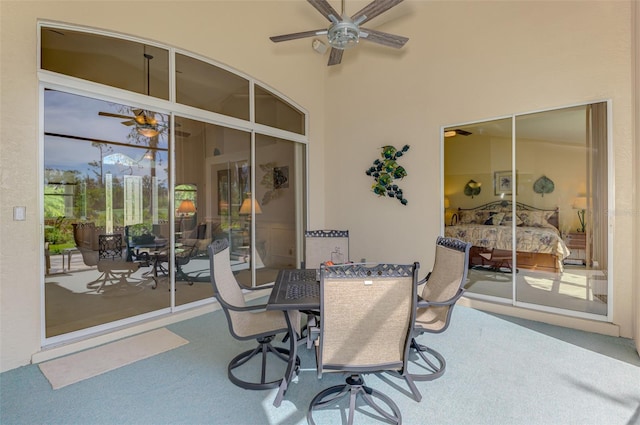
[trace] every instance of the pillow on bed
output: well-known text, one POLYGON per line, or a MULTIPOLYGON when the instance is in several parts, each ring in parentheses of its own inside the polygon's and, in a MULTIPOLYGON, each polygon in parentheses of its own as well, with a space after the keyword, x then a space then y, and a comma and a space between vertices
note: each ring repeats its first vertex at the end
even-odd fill
POLYGON ((459 212, 459 223, 462 224, 471 224, 478 223, 478 218, 477 213, 479 212, 472 210, 464 210, 459 212))
POLYGON ((481 210, 464 210, 459 212, 460 224, 487 224, 486 221, 493 215, 497 214, 497 211, 481 210))
MULTIPOLYGON (((512 226, 513 222, 513 216, 511 212, 507 212, 509 213, 505 213, 505 215, 502 220, 501 225, 506 226, 512 226)), ((515 216, 516 226, 519 226, 523 224, 522 220, 517 215, 515 216)))
POLYGON ((503 220, 504 216, 505 218, 505 213, 491 212, 490 211, 489 216, 483 223, 485 225, 493 225, 495 226, 500 225, 503 220))
POLYGON ((522 221, 523 226, 530 227, 546 227, 555 228, 547 220, 556 212, 552 211, 520 211, 517 215, 522 221))

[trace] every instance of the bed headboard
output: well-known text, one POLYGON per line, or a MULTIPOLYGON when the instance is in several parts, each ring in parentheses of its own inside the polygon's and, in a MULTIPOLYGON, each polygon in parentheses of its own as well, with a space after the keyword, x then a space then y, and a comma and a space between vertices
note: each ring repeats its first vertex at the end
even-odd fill
MULTIPOLYGON (((496 211, 511 212, 513 203, 510 201, 501 200, 488 203, 472 208, 458 208, 458 214, 456 218, 460 216, 460 211, 496 211)), ((516 212, 521 211, 538 211, 549 212, 550 214, 547 220, 548 223, 557 229, 559 229, 559 210, 557 207, 554 209, 543 209, 522 203, 515 202, 516 212)))

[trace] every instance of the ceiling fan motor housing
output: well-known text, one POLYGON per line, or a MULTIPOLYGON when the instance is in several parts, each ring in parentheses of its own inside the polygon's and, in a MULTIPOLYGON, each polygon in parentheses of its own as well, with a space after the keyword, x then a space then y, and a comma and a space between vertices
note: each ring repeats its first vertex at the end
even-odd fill
POLYGON ((328 30, 327 35, 329 44, 334 48, 343 50, 354 47, 358 44, 359 38, 359 27, 347 17, 344 17, 342 21, 332 24, 328 30))

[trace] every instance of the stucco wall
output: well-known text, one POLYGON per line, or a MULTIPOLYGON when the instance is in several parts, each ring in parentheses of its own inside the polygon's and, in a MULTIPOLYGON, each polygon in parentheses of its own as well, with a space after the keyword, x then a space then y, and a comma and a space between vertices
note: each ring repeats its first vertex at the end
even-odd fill
MULTIPOLYGON (((434 240, 441 230, 441 126, 493 119, 505 116, 611 99, 613 113, 611 123, 614 206, 610 211, 614 258, 611 270, 614 284, 613 303, 613 333, 631 338, 633 330, 632 289, 639 280, 633 275, 634 251, 634 231, 637 237, 637 214, 634 209, 632 82, 631 77, 631 2, 491 1, 420 2, 403 2, 398 8, 405 11, 378 29, 411 37, 402 52, 388 52, 369 46, 359 46, 357 51, 345 53, 341 67, 329 71, 327 82, 327 159, 333 164, 326 177, 327 205, 340 207, 327 209, 327 226, 338 228, 349 228, 352 236, 350 251, 355 259, 402 261, 419 260, 426 269, 432 264, 434 240), (405 207, 394 201, 378 198, 368 190, 373 181, 364 172, 384 144, 411 145, 411 149, 401 160, 409 175, 400 183, 409 202, 405 207)), ((529 318, 548 320, 541 314, 530 313, 529 318)), ((582 323, 587 330, 599 328, 593 323, 582 323)))
MULTIPOLYGON (((568 2, 406 1, 367 26, 411 37, 401 52, 363 43, 356 50, 346 52, 341 66, 326 68, 326 58, 311 51, 309 39, 274 45, 267 36, 321 27, 327 22, 305 2, 265 1, 160 2, 152 4, 139 0, 123 2, 1 1, 0 6, 1 73, 0 230, 0 371, 28 363, 41 344, 41 290, 43 266, 41 251, 38 121, 37 48, 36 19, 48 19, 127 33, 180 47, 223 62, 281 91, 310 112, 310 144, 309 149, 310 227, 348 228, 352 236, 350 247, 353 260, 421 261, 425 272, 432 261, 434 240, 440 229, 441 167, 440 126, 584 102, 612 99, 614 113, 612 123, 615 199, 612 224, 615 240, 613 318, 623 336, 632 337, 632 288, 639 280, 632 274, 634 227, 632 112, 631 47, 631 2, 568 2), (405 207, 393 201, 378 199, 368 191, 372 181, 364 173, 383 144, 412 145, 402 162, 410 174, 401 184, 410 203, 405 207), (27 206, 27 221, 11 221, 12 206, 27 206)), ((368 1, 348 1, 348 12, 355 12, 368 1)))

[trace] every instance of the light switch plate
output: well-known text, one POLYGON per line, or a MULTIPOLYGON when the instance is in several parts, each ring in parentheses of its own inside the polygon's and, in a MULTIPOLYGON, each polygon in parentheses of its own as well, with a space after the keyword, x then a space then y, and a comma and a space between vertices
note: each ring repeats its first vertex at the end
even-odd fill
POLYGON ((14 221, 22 221, 26 220, 26 207, 24 206, 15 206, 13 209, 13 217, 14 221))

